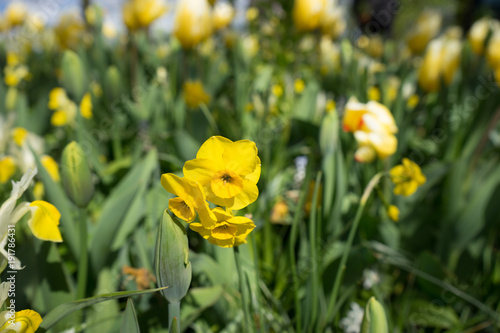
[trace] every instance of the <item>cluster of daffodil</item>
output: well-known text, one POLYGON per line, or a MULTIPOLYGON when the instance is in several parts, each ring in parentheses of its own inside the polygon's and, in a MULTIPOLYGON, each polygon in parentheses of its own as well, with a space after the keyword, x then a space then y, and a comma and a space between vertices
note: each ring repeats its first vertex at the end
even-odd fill
POLYGON ((90 119, 92 118, 92 101, 90 92, 85 93, 78 107, 67 95, 66 91, 60 87, 50 90, 48 108, 54 111, 51 118, 51 125, 58 127, 68 125, 75 126, 76 118, 78 110, 83 118, 90 119))
POLYGON ((475 22, 469 32, 468 39, 474 52, 479 56, 484 55, 489 65, 493 69, 496 81, 500 84, 500 55, 498 51, 500 47, 500 22, 496 19, 485 17, 475 22))
POLYGON ((365 104, 358 102, 355 98, 351 98, 346 105, 343 120, 343 130, 349 132, 353 132, 355 138, 358 143, 359 147, 355 153, 355 160, 362 163, 367 163, 371 162, 377 157, 382 159, 392 155, 396 152, 397 146, 397 139, 395 135, 398 129, 391 113, 389 109, 383 105, 375 101, 371 101, 365 104))
POLYGON ((177 196, 169 201, 169 210, 179 218, 189 223, 189 227, 211 243, 223 247, 231 247, 246 243, 246 237, 256 227, 249 217, 233 215, 233 211, 242 209, 255 201, 258 195, 257 183, 260 177, 261 167, 255 143, 247 140, 232 141, 220 136, 214 136, 207 140, 200 148, 195 159, 186 162, 183 169, 184 177, 179 177, 172 173, 162 174, 161 183, 166 190, 177 196), (199 219, 194 223, 197 214, 199 219), (209 203, 217 207, 211 208, 209 203))

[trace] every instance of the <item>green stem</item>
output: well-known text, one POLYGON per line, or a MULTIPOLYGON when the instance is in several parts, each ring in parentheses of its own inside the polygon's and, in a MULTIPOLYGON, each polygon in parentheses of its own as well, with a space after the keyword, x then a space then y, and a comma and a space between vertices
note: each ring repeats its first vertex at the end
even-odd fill
POLYGON ((85 298, 86 294, 86 290, 88 267, 88 262, 87 239, 87 216, 85 208, 79 208, 80 218, 79 224, 80 232, 80 258, 78 270, 78 278, 77 295, 77 299, 81 299, 85 298))
POLYGON ((180 301, 175 301, 177 302, 168 302, 168 314, 169 332, 180 332, 180 301), (176 327, 177 325, 176 330, 172 328, 172 325, 175 318, 176 327))
POLYGON ((250 311, 248 307, 248 298, 244 274, 241 265, 241 260, 239 251, 239 247, 233 247, 234 251, 236 266, 238 274, 239 280, 240 290, 242 299, 242 303, 244 315, 243 332, 251 332, 252 325, 251 320, 250 311))
POLYGON ((375 175, 370 181, 364 191, 360 201, 360 204, 356 213, 352 227, 350 230, 345 248, 341 258, 340 264, 338 269, 333 288, 327 311, 329 317, 327 321, 328 323, 334 315, 334 308, 340 287, 341 282, 346 266, 347 259, 362 215, 363 210, 370 195, 374 188, 378 183, 384 174, 383 172, 382 172, 375 175))

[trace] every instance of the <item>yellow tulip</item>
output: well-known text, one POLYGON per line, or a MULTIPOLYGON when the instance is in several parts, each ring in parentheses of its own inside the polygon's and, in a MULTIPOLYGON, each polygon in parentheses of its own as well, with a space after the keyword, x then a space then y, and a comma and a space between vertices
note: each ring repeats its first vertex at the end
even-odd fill
POLYGON ((484 51, 485 43, 487 37, 489 32, 492 25, 493 19, 485 17, 476 21, 471 27, 468 34, 468 39, 473 51, 478 55, 482 55, 484 51))
POLYGON ((417 19, 416 24, 410 32, 407 40, 408 46, 414 54, 419 54, 424 51, 428 43, 438 34, 441 27, 442 19, 441 15, 439 13, 432 11, 424 11, 417 19))
POLYGON ((492 35, 488 43, 486 51, 486 58, 489 64, 492 68, 496 68, 500 67, 500 51, 499 53, 500 47, 500 27, 493 31, 492 35))
POLYGON ((220 3, 217 3, 214 8, 213 17, 213 21, 214 29, 216 30, 220 30, 226 27, 230 24, 233 19, 235 12, 234 8, 228 3, 224 2, 220 3))
POLYGON ((157 19, 163 15, 167 10, 165 3, 161 0, 130 0, 123 6, 123 18, 126 25, 130 30, 134 30, 147 27, 157 19))
POLYGON ((395 186, 394 190, 394 194, 397 195, 409 196, 415 192, 419 186, 423 185, 426 181, 426 177, 422 173, 420 167, 415 163, 407 158, 403 158, 402 164, 394 166, 390 171, 391 179, 395 186))
POLYGON ((17 26, 23 24, 26 18, 27 14, 27 8, 25 4, 21 2, 15 1, 10 3, 5 12, 5 19, 8 23, 8 25, 12 27, 17 26))
POLYGON ((326 7, 326 0, 295 0, 292 14, 294 23, 296 27, 299 31, 311 31, 316 29, 320 27, 322 18, 326 7))
POLYGON ((10 311, 5 311, 0 314, 0 322, 3 324, 0 328, 0 332, 15 333, 34 333, 38 328, 42 322, 42 317, 36 312, 32 310, 24 310, 16 312, 13 317, 10 311))
POLYGON ((0 184, 3 184, 10 180, 10 179, 14 174, 16 170, 16 166, 14 158, 10 156, 6 156, 1 158, 0 159, 0 184))
POLYGON ((212 21, 212 10, 207 0, 179 0, 174 26, 173 34, 185 49, 189 49, 194 47, 209 36, 211 35, 213 22, 212 21))
POLYGON ((219 136, 214 136, 207 140, 200 148, 195 159, 186 162, 183 169, 185 177, 202 185, 209 201, 221 206, 225 206, 229 209, 237 210, 245 207, 254 202, 258 198, 258 193, 257 183, 260 177, 261 167, 261 163, 257 153, 257 148, 254 142, 247 140, 241 140, 234 142, 226 138, 219 136))
POLYGON ((204 90, 203 84, 198 80, 193 81, 186 81, 183 86, 184 95, 184 99, 188 107, 192 108, 196 108, 201 104, 208 104, 211 99, 210 95, 204 90))

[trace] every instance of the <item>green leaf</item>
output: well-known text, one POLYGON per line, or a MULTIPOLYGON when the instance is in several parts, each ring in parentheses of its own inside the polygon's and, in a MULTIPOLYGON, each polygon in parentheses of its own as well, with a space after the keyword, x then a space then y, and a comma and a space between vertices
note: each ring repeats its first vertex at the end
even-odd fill
POLYGON ((43 321, 39 328, 43 331, 52 328, 55 324, 66 316, 78 310, 92 305, 111 300, 127 297, 151 293, 163 290, 167 287, 161 288, 151 289, 140 291, 127 291, 117 292, 99 295, 92 297, 68 303, 60 305, 51 311, 45 316, 43 317, 43 321))
POLYGON ((140 331, 135 309, 131 298, 128 298, 125 312, 123 316, 123 320, 120 332, 123 333, 139 333, 140 331))
POLYGON ((181 310, 181 322, 183 327, 187 327, 191 323, 206 309, 210 307, 216 303, 222 295, 224 290, 221 285, 214 285, 216 286, 197 288, 192 288, 186 297, 181 310))
POLYGON ((422 300, 417 299, 412 302, 410 311, 409 324, 427 327, 433 327, 443 329, 450 329, 459 323, 459 319, 452 307, 448 307, 440 306, 436 303, 432 303, 422 300))

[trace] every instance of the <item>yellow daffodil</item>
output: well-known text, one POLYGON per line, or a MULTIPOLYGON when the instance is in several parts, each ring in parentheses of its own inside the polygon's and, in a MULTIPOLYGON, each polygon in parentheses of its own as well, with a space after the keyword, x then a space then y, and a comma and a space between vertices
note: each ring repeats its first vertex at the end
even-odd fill
POLYGON ((226 2, 222 2, 216 4, 214 8, 213 17, 213 24, 215 30, 220 30, 226 27, 230 24, 234 17, 235 11, 231 4, 226 2))
POLYGON ((11 333, 34 333, 38 328, 42 322, 42 318, 36 311, 30 310, 24 310, 16 312, 13 317, 10 311, 5 311, 0 314, 0 322, 2 325, 0 328, 0 332, 11 333))
POLYGON ((60 108, 64 108, 70 100, 69 99, 67 95, 65 90, 63 88, 57 87, 59 88, 54 88, 50 91, 49 95, 49 99, 48 106, 50 109, 55 110, 60 108))
POLYGON ((399 216, 400 212, 398 208, 394 205, 390 205, 387 210, 387 213, 390 219, 394 221, 394 222, 398 222, 399 220, 399 216))
POLYGON ((230 247, 237 246, 246 242, 247 235, 255 228, 255 224, 249 218, 240 216, 234 216, 219 207, 212 210, 217 219, 217 221, 214 227, 210 229, 204 228, 201 223, 192 223, 188 225, 192 230, 197 232, 211 243, 223 247, 230 247))
POLYGON ((41 159, 41 162, 43 166, 55 182, 59 182, 60 180, 59 168, 57 163, 56 162, 52 157, 48 155, 44 155, 41 159))
POLYGON ((23 24, 26 18, 27 14, 27 9, 26 5, 22 2, 18 1, 15 1, 10 3, 5 12, 5 18, 8 23, 10 27, 18 26, 23 24))
POLYGON ((301 79, 296 79, 294 82, 294 88, 295 92, 299 94, 303 92, 305 88, 305 82, 301 79))
POLYGON ((12 138, 14 141, 18 146, 22 146, 25 142, 26 139, 28 135, 28 131, 26 129, 19 127, 17 127, 13 129, 12 134, 12 138))
POLYGON ((408 196, 412 194, 416 191, 419 186, 423 185, 426 181, 426 177, 422 173, 420 167, 415 163, 407 158, 403 158, 402 164, 394 166, 390 171, 391 180, 395 184, 394 193, 395 195, 399 195, 408 196))
POLYGON ((462 48, 460 39, 451 39, 444 37, 432 41, 429 45, 425 54, 425 57, 419 70, 418 81, 421 88, 428 92, 434 92, 439 90, 441 81, 442 79, 446 85, 450 84, 460 63, 461 48, 462 48))
POLYGON ((8 65, 8 66, 4 68, 4 81, 7 86, 14 87, 18 86, 21 81, 29 78, 30 74, 27 66, 23 65, 19 65, 13 66, 8 65))
POLYGON ((388 108, 377 102, 371 101, 366 104, 360 103, 352 97, 346 105, 343 121, 343 130, 353 132, 356 139, 360 147, 355 154, 356 160, 360 162, 370 162, 375 158, 375 153, 380 158, 385 158, 394 154, 397 148, 397 141, 395 134, 398 130, 393 117, 388 108))
POLYGON ((54 30, 58 42, 61 48, 66 49, 76 49, 80 44, 85 32, 85 25, 83 21, 80 16, 76 13, 67 13, 62 15, 54 30))
POLYGON ((208 104, 212 98, 210 96, 204 89, 202 82, 198 80, 193 81, 186 81, 183 86, 184 95, 184 99, 188 107, 192 108, 196 108, 201 104, 208 104))
POLYGON ((323 14, 325 10, 326 0, 295 0, 292 14, 294 23, 296 27, 299 31, 311 31, 316 29, 320 27, 321 22, 323 14))
POLYGON ((205 197, 205 194, 200 184, 194 182, 186 178, 181 178, 173 174, 169 173, 167 174, 163 174, 161 178, 161 184, 167 191, 178 196, 169 200, 169 209, 178 217, 189 223, 193 221, 198 213, 201 221, 205 228, 211 228, 214 226, 216 218, 210 210, 205 197))
POLYGON ((187 161, 184 166, 183 172, 185 177, 200 184, 204 188, 208 201, 220 206, 225 206, 229 209, 237 210, 241 209, 254 202, 258 198, 258 193, 257 183, 260 177, 261 168, 256 146, 254 142, 247 140, 241 140, 233 142, 226 138, 219 136, 214 136, 207 140, 200 148, 194 160, 187 161))
POLYGON ((212 10, 207 0, 180 0, 178 3, 177 11, 175 20, 173 34, 185 49, 189 49, 194 47, 209 36, 211 35, 213 22, 212 17, 212 10))
POLYGON ((417 19, 416 25, 413 28, 409 34, 407 42, 410 49, 414 54, 419 54, 424 51, 428 43, 438 34, 441 27, 442 19, 441 15, 439 13, 432 11, 424 11, 417 19))
POLYGON ((3 184, 10 180, 10 179, 14 174, 16 170, 16 166, 14 158, 10 156, 6 156, 1 158, 0 159, 0 184, 3 184))
POLYGON ((131 30, 148 27, 154 21, 163 15, 167 10, 165 3, 161 0, 130 0, 123 6, 123 17, 125 25, 131 30))
POLYGON ((254 7, 249 7, 246 12, 245 15, 246 18, 248 22, 252 22, 253 21, 258 17, 259 13, 259 12, 258 8, 254 7))
POLYGON ((91 119, 93 114, 92 113, 92 102, 90 93, 86 93, 83 97, 80 104, 80 112, 83 117, 87 119, 91 119))

